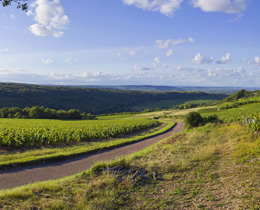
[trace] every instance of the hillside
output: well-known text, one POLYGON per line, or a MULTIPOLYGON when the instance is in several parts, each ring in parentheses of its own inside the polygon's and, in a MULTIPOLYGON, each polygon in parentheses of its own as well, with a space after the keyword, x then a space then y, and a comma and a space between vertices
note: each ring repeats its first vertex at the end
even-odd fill
POLYGON ((227 96, 224 94, 213 94, 201 92, 172 92, 146 91, 118 90, 104 89, 90 88, 74 87, 52 86, 27 85, 23 84, 5 83, 0 83, 0 108, 17 106, 23 108, 27 106, 31 107, 34 106, 42 106, 58 110, 62 109, 63 110, 76 109, 82 112, 90 113, 94 114, 128 112, 149 108, 149 103, 156 103, 159 108, 169 108, 177 104, 185 103, 186 101, 203 100, 220 100, 227 96), (160 100, 164 102, 168 100, 172 102, 166 107, 160 104, 160 100), (141 106, 141 108, 137 108, 141 106))
MULTIPOLYGON (((93 88, 104 89, 123 90, 128 90, 147 91, 200 91, 210 93, 212 93, 233 94, 238 91, 244 88, 241 88, 243 87, 217 87, 189 86, 163 86, 145 85, 84 85, 80 86, 68 86, 70 87, 74 87, 93 88)), ((254 91, 258 89, 256 88, 252 87, 248 87, 244 89, 249 91, 254 91)))
POLYGON ((221 101, 222 103, 227 102, 234 102, 242 99, 246 99, 258 96, 260 95, 260 91, 259 90, 253 91, 248 91, 244 89, 242 89, 222 100, 221 101))

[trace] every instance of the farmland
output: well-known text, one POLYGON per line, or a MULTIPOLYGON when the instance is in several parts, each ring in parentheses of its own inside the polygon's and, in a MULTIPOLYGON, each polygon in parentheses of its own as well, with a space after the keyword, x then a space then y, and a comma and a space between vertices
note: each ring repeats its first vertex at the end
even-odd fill
POLYGON ((120 135, 126 134, 158 125, 158 121, 146 119, 106 121, 69 121, 47 120, 39 120, 17 119, 0 119, 0 146, 12 146, 19 147, 24 146, 47 145, 63 143, 69 144, 69 143, 85 141, 96 139, 102 139, 107 138, 116 137, 120 135))
MULTIPOLYGON (((71 121, 49 120, 16 119, 0 119, 1 125, 1 130, 3 130, 9 126, 12 136, 12 140, 20 136, 27 131, 39 139, 44 139, 51 131, 56 132, 57 138, 58 140, 60 134, 65 141, 63 142, 51 142, 48 144, 49 139, 43 143, 41 142, 33 142, 29 134, 27 134, 27 138, 24 139, 25 143, 23 145, 19 144, 15 144, 10 146, 1 146, 0 165, 0 169, 13 167, 13 165, 20 166, 39 164, 45 162, 51 162, 81 155, 107 148, 122 145, 141 140, 148 137, 159 134, 171 128, 174 124, 174 122, 165 120, 160 120, 160 122, 143 117, 139 119, 131 118, 120 118, 125 115, 108 116, 110 120, 105 119, 93 121, 71 121), (79 137, 75 133, 85 132, 85 136, 90 130, 92 128, 92 137, 95 139, 81 139, 84 141, 77 141, 80 139, 72 139, 72 137, 79 137), (97 135, 93 137, 94 131, 99 131, 99 137, 103 134, 103 139, 97 139, 97 135), (122 131, 134 132, 123 135, 122 131), (69 142, 64 136, 68 136, 70 134, 71 134, 69 142), (121 133, 117 134, 118 138, 111 136, 116 135, 116 131, 121 133), (117 127, 113 133, 111 132, 113 127, 117 127), (119 126, 123 127, 120 131, 119 126), (105 137, 109 135, 109 138, 105 137)), ((7 132, 8 128, 4 130, 7 132)))
MULTIPOLYGON (((50 154, 54 159, 55 155, 83 152, 86 147, 95 147, 104 148, 109 145, 117 145, 123 142, 133 142, 142 136, 155 134, 171 126, 173 122, 183 120, 189 111, 196 111, 204 117, 212 115, 217 115, 220 121, 213 123, 206 122, 195 128, 187 128, 181 133, 165 139, 151 147, 139 152, 108 163, 97 163, 91 169, 76 175, 59 180, 54 180, 9 190, 3 190, 0 194, 0 204, 8 209, 28 209, 36 207, 47 209, 168 209, 174 208, 179 209, 222 209, 223 207, 233 209, 260 209, 259 184, 258 174, 260 170, 259 163, 259 148, 260 136, 254 133, 260 129, 250 129, 242 123, 243 116, 258 120, 260 111, 259 103, 251 101, 245 104, 241 98, 237 107, 221 108, 226 102, 214 106, 193 108, 193 109, 174 110, 137 114, 128 114, 101 116, 96 120, 90 121, 25 120, 24 122, 34 122, 39 126, 53 126, 57 129, 61 126, 67 127, 74 123, 76 128, 80 130, 80 123, 88 123, 94 127, 95 123, 103 124, 116 125, 125 124, 130 126, 132 122, 137 125, 149 124, 155 122, 153 126, 139 132, 121 136, 119 131, 119 138, 106 138, 100 142, 95 139, 85 139, 81 142, 73 141, 58 143, 59 148, 55 147, 55 142, 40 146, 36 144, 31 146, 25 145, 27 151, 19 152, 19 148, 11 154, 8 150, 3 151, 0 160, 2 164, 13 164, 18 159, 28 163, 30 159, 35 160, 40 157, 44 160, 50 154), (109 170, 119 166, 124 169, 117 171, 109 170), (139 174, 135 179, 133 171, 139 174), (158 118, 159 123, 155 120, 150 118, 158 118), (145 170, 144 174, 139 173, 145 170)), ((2 119, 6 126, 8 122, 19 122, 13 119, 2 119)), ((20 127, 14 123, 8 123, 12 126, 20 127)))

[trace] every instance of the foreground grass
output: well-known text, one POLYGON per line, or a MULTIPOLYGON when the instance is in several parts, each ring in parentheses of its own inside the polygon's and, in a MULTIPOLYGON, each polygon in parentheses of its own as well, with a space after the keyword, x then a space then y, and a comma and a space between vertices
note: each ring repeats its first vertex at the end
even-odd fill
POLYGON ((72 156, 82 155, 91 152, 97 151, 101 149, 111 148, 112 147, 122 145, 141 140, 145 138, 153 136, 164 132, 171 128, 175 123, 171 121, 163 120, 159 126, 149 129, 120 137, 121 138, 114 138, 102 140, 95 140, 87 142, 82 142, 76 143, 72 145, 61 145, 57 147, 55 146, 43 147, 36 149, 16 150, 10 151, 4 150, 0 150, 0 169, 13 167, 22 166, 33 164, 38 164, 38 163, 65 159, 72 156))
POLYGON ((144 168, 150 172, 154 172, 158 175, 156 180, 148 179, 141 183, 134 184, 131 176, 119 181, 117 173, 109 173, 95 174, 96 169, 107 165, 101 164, 95 166, 90 170, 75 176, 58 181, 53 181, 31 185, 24 187, 0 192, 0 208, 7 209, 225 209, 260 209, 259 175, 260 171, 259 156, 260 137, 253 136, 239 124, 226 124, 222 125, 210 124, 203 127, 183 132, 159 143, 143 151, 137 153, 126 158, 109 163, 110 166, 123 165, 127 168, 144 168))

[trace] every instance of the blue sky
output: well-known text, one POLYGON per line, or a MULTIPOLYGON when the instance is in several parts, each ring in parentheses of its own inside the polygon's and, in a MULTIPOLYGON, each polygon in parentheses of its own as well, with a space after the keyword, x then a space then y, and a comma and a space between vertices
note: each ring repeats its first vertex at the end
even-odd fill
POLYGON ((29 0, 29 11, 25 12, 17 9, 15 3, 11 6, 0 9, 0 31, 0 82, 12 82, 42 84, 79 85, 146 85, 197 86, 223 86, 260 87, 260 41, 259 37, 260 1, 254 0, 109 0, 80 0, 76 1, 56 0, 29 0))

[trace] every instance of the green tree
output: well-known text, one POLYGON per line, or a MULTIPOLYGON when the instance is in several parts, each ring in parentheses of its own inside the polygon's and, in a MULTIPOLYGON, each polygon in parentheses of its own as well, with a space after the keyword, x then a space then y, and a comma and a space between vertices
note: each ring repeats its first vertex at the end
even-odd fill
POLYGON ((3 8, 4 7, 11 5, 14 1, 17 5, 17 8, 21 9, 26 11, 28 8, 28 4, 24 2, 29 1, 27 0, 0 0, 1 1, 2 1, 3 8))
POLYGON ((188 126, 192 127, 196 127, 203 123, 203 119, 201 115, 197 112, 189 112, 185 117, 185 122, 188 126))
POLYGON ((39 119, 44 118, 44 108, 42 107, 35 106, 31 108, 29 114, 29 118, 34 118, 39 119))

